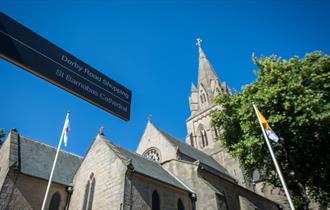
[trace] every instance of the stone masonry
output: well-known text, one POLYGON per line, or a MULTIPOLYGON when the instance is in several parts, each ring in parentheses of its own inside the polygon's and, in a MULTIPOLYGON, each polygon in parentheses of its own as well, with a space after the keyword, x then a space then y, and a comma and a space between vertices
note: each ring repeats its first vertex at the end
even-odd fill
POLYGON ((94 141, 90 147, 86 155, 73 180, 74 186, 74 190, 72 195, 69 209, 75 210, 76 209, 82 209, 84 201, 86 185, 92 173, 93 173, 96 181, 93 204, 93 209, 120 209, 123 204, 123 201, 125 177, 126 168, 114 153, 109 149, 101 135, 97 135, 94 141))

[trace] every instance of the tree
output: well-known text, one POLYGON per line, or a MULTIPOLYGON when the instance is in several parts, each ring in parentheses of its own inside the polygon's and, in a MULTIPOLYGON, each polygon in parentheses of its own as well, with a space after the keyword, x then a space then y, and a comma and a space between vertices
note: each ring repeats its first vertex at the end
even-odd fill
POLYGON ((223 131, 219 138, 231 154, 239 159, 245 171, 246 176, 251 177, 255 170, 262 172, 266 182, 272 184, 276 187, 282 187, 279 180, 261 132, 252 104, 255 103, 266 118, 273 129, 282 140, 278 143, 272 142, 272 146, 292 195, 295 205, 299 209, 307 209, 309 204, 309 196, 323 205, 330 204, 330 81, 330 56, 317 51, 305 55, 305 58, 294 57, 288 60, 275 56, 257 58, 253 55, 253 61, 259 69, 255 72, 257 76, 256 81, 243 87, 241 92, 237 92, 232 95, 220 94, 216 99, 216 103, 223 107, 218 111, 214 112, 212 116, 212 124, 223 131))

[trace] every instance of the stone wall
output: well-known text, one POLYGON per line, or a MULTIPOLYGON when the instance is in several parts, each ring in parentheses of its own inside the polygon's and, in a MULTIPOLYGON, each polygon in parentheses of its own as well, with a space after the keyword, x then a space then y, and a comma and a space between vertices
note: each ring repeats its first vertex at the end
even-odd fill
POLYGON ((125 176, 126 167, 118 157, 109 147, 106 142, 107 141, 103 136, 98 135, 92 144, 78 170, 77 171, 73 181, 74 189, 71 199, 70 206, 70 210, 82 209, 84 204, 86 187, 87 183, 90 181, 90 177, 93 172, 95 180, 95 187, 93 199, 93 209, 120 209, 123 203, 125 176))
MULTIPOLYGON (((20 210, 40 209, 42 205, 48 182, 45 180, 21 174, 14 170, 10 170, 6 178, 2 188, 0 192, 0 209, 3 210, 7 209, 20 210)), ((60 205, 60 209, 64 209, 66 202, 67 194, 65 186, 56 183, 52 183, 47 202, 45 207, 48 209, 53 194, 57 192, 59 193, 61 198, 60 205)))
POLYGON ((272 201, 265 198, 260 195, 249 190, 241 186, 231 182, 221 179, 217 176, 205 170, 199 170, 199 175, 207 182, 225 195, 228 203, 229 209, 251 209, 251 206, 255 206, 259 209, 278 210, 278 204, 272 201), (239 197, 242 197, 243 202, 239 202, 239 197), (240 206, 240 204, 244 204, 244 206, 240 206))
POLYGON ((255 189, 256 193, 257 193, 264 196, 265 197, 270 199, 281 204, 284 210, 289 210, 289 205, 284 193, 284 191, 279 188, 276 188, 271 185, 264 182, 257 182, 255 186, 255 189))
POLYGON ((164 168, 169 171, 177 177, 192 189, 197 195, 196 210, 211 210, 218 209, 217 206, 216 193, 212 190, 210 186, 205 183, 199 176, 197 172, 198 165, 193 163, 184 161, 176 160, 171 160, 162 164, 164 168))
POLYGON ((203 149, 202 143, 201 140, 201 136, 199 132, 198 134, 198 128, 201 124, 204 127, 207 133, 208 145, 207 147, 212 148, 214 147, 215 138, 216 138, 215 132, 213 128, 211 126, 211 112, 218 109, 218 106, 211 106, 205 110, 200 112, 199 113, 194 115, 187 119, 186 123, 187 131, 186 143, 190 145, 191 145, 190 134, 194 135, 193 136, 194 143, 194 147, 198 149, 203 149))
POLYGON ((157 181, 138 174, 134 173, 128 179, 130 188, 127 188, 126 194, 127 193, 131 195, 131 204, 130 208, 126 208, 124 209, 139 210, 150 210, 152 202, 152 193, 156 190, 158 194, 160 199, 160 209, 163 210, 173 209, 177 209, 178 199, 181 199, 185 209, 189 210, 192 209, 192 205, 191 200, 189 196, 189 193, 179 189, 162 183, 157 181))
POLYGON ((242 169, 240 165, 239 160, 231 156, 223 146, 222 146, 220 141, 216 141, 214 144, 213 148, 205 148, 204 152, 210 155, 219 163, 225 168, 226 168, 230 175, 236 179, 238 183, 239 184, 244 187, 250 188, 251 187, 250 182, 245 180, 242 169))
MULTIPOLYGON (((240 185, 247 187, 249 187, 249 183, 245 181, 241 167, 238 160, 232 157, 221 144, 221 142, 217 140, 215 129, 211 125, 211 113, 216 110, 220 110, 220 106, 214 105, 203 111, 190 117, 186 122, 187 130, 188 134, 186 138, 186 143, 191 145, 190 133, 193 137, 194 143, 194 147, 202 151, 211 156, 218 162, 227 169, 230 174, 237 180, 240 185), (201 135, 198 129, 201 125, 204 127, 207 134, 208 146, 203 147, 201 141, 201 135)), ((218 135, 220 135, 220 131, 217 131, 218 135)))
POLYGON ((168 170, 176 176, 191 188, 197 195, 197 208, 195 209, 202 210, 225 209, 233 210, 246 209, 252 209, 252 206, 255 206, 261 209, 273 210, 278 209, 277 204, 271 201, 264 198, 259 195, 244 188, 234 183, 225 180, 220 177, 200 169, 197 164, 183 161, 175 160, 171 160, 163 163, 163 167, 168 170), (224 197, 225 205, 220 204, 219 201, 224 197), (239 195, 243 198, 240 202, 239 195))
POLYGON ((4 182, 6 178, 7 174, 9 170, 9 166, 10 162, 9 163, 10 150, 11 140, 10 142, 11 134, 12 133, 9 133, 6 139, 3 143, 0 149, 0 189, 1 191, 4 182))

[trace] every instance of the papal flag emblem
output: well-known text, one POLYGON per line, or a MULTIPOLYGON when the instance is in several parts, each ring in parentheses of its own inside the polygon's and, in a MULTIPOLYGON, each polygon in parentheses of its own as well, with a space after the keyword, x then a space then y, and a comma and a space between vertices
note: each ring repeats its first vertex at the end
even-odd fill
POLYGON ((276 134, 270 127, 267 121, 260 111, 256 108, 257 113, 260 120, 264 129, 265 129, 266 135, 267 133, 268 138, 276 142, 278 142, 279 138, 276 134))

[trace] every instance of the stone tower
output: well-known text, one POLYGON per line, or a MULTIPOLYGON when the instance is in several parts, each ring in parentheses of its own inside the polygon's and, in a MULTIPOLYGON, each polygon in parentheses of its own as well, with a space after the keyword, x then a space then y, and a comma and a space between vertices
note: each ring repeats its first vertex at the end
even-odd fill
POLYGON ((213 102, 215 98, 218 94, 230 94, 230 90, 225 82, 221 82, 207 58, 201 46, 202 40, 198 38, 196 44, 198 47, 199 55, 198 78, 197 87, 192 82, 191 89, 191 93, 189 97, 189 102, 191 114, 189 118, 186 120, 187 132, 186 143, 210 155, 228 170, 231 175, 237 179, 238 183, 244 186, 247 186, 244 180, 242 171, 239 164, 238 160, 234 159, 224 148, 219 141, 216 140, 221 133, 221 131, 211 126, 211 115, 212 111, 218 110, 221 108, 213 102))

